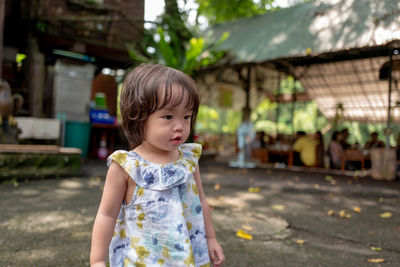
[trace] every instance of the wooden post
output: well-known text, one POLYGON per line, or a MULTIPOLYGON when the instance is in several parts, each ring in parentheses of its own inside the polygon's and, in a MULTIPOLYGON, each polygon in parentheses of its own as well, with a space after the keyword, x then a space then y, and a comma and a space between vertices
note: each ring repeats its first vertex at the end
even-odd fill
POLYGON ((276 101, 277 105, 276 112, 275 120, 276 124, 276 138, 278 138, 279 132, 279 128, 278 123, 279 125, 280 108, 280 100, 279 100, 281 92, 280 82, 281 80, 281 75, 279 72, 278 79, 278 86, 276 96, 276 101))
POLYGON ((296 107, 297 95, 296 80, 297 82, 296 78, 294 81, 294 85, 292 95, 292 103, 291 118, 292 134, 296 133, 295 132, 294 122, 294 118, 296 107))
POLYGON ((390 134, 391 120, 391 101, 392 83, 392 79, 393 59, 393 52, 391 49, 390 51, 389 71, 388 76, 389 74, 388 81, 388 100, 387 119, 386 139, 386 148, 390 148, 390 134))
POLYGON ((4 28, 5 10, 5 1, 7 0, 0 0, 0 78, 2 78, 3 57, 3 42, 4 28))
POLYGON ((39 50, 39 46, 36 38, 30 33, 28 39, 28 54, 27 52, 28 68, 29 68, 27 80, 28 80, 30 113, 32 117, 42 117, 43 113, 43 93, 45 81, 45 67, 44 56, 39 50))

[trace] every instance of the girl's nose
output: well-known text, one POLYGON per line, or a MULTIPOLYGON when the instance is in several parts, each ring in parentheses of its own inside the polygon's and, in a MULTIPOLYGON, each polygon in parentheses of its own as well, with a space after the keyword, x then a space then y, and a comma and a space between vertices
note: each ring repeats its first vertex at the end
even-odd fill
POLYGON ((179 121, 177 121, 174 126, 174 131, 182 131, 183 129, 183 123, 179 121))

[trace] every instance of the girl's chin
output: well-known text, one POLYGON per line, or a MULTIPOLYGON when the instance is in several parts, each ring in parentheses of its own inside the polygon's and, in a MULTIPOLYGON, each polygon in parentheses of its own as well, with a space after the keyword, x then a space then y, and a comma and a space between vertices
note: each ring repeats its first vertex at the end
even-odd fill
POLYGON ((178 146, 182 144, 183 143, 181 139, 177 140, 179 139, 174 140, 176 139, 170 141, 172 145, 177 147, 178 146))

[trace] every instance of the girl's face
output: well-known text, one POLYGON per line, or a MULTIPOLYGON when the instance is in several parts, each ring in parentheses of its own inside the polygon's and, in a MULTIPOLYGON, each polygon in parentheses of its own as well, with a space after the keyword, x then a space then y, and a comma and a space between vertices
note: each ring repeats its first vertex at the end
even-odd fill
MULTIPOLYGON (((177 106, 166 106, 157 110, 149 116, 144 129, 144 141, 142 142, 142 146, 160 153, 170 152, 175 151, 177 147, 186 141, 190 133, 191 123, 191 118, 193 113, 192 109, 186 108, 187 97, 187 93, 177 106)), ((172 88, 172 99, 178 98, 182 98, 182 91, 180 87, 173 85, 172 88)), ((160 95, 160 99, 162 100, 164 96, 160 95)))

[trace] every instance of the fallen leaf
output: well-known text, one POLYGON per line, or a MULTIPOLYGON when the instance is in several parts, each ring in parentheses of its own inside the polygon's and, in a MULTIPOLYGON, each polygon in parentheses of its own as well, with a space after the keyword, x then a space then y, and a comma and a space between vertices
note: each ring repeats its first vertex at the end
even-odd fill
POLYGON ((368 259, 368 262, 371 263, 383 263, 385 260, 382 258, 374 258, 372 259, 368 259))
POLYGON ((297 241, 296 239, 296 243, 300 245, 302 245, 306 242, 302 239, 298 239, 297 241))
POLYGON ((392 217, 392 213, 390 212, 385 212, 380 214, 380 218, 388 218, 392 217))
POLYGON ((240 229, 240 230, 237 231, 236 236, 243 239, 251 240, 253 239, 252 235, 249 234, 240 229))
POLYGON ((325 178, 326 181, 331 181, 335 179, 331 176, 329 175, 326 175, 325 178))
POLYGON ((378 251, 376 252, 381 251, 382 251, 382 248, 381 247, 377 247, 371 246, 371 250, 374 251, 378 251))
POLYGON ((318 184, 314 184, 314 188, 316 189, 320 189, 320 185, 318 184))
POLYGON ((248 231, 249 231, 253 230, 253 227, 246 225, 242 225, 242 228, 248 231))
POLYGON ((13 182, 14 187, 18 187, 19 185, 19 184, 15 179, 13 182))
POLYGON ((330 210, 326 213, 330 216, 334 216, 335 214, 336 213, 332 210, 330 210))
POLYGON ((349 180, 348 179, 347 184, 352 184, 352 180, 349 180))
POLYGON ((384 200, 383 196, 382 198, 381 196, 379 199, 379 202, 383 202, 384 200))
POLYGON ((361 208, 357 206, 356 205, 353 209, 355 212, 360 213, 361 212, 361 208))
POLYGON ((351 218, 351 214, 349 214, 345 211, 347 210, 342 210, 339 212, 339 216, 342 218, 347 218, 347 219, 351 218))
POLYGON ((274 210, 284 210, 285 208, 285 206, 283 205, 276 204, 271 206, 274 210))
POLYGON ((371 231, 370 230, 369 235, 371 235, 371 236, 375 234, 375 233, 371 231))
POLYGON ((300 181, 300 177, 296 176, 294 179, 295 182, 299 182, 300 181))
POLYGON ((214 190, 219 190, 221 188, 220 184, 215 184, 214 186, 214 190))
POLYGON ((256 193, 260 192, 260 187, 249 187, 248 190, 248 192, 255 193, 256 193))

